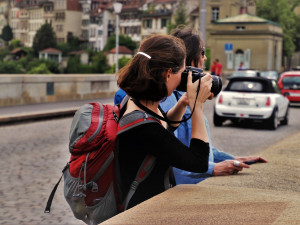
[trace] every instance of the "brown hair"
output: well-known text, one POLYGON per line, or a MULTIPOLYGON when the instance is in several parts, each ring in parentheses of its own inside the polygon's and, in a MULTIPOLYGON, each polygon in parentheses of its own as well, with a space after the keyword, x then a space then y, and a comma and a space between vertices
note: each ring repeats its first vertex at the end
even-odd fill
POLYGON ((166 81, 162 73, 171 68, 172 73, 177 73, 184 63, 184 60, 186 56, 185 51, 185 47, 183 41, 175 37, 168 35, 161 35, 157 34, 151 36, 144 40, 142 42, 138 51, 143 52, 150 56, 151 59, 141 54, 136 54, 129 63, 118 72, 119 77, 117 82, 120 88, 124 90, 128 95, 138 100, 143 100, 158 101, 168 96, 168 91, 165 83, 166 81))
POLYGON ((186 49, 186 66, 191 66, 192 62, 194 62, 194 65, 198 65, 201 55, 201 50, 203 49, 204 45, 204 44, 201 38, 200 39, 200 34, 192 30, 192 28, 183 26, 179 26, 170 34, 181 39, 184 41, 186 49))

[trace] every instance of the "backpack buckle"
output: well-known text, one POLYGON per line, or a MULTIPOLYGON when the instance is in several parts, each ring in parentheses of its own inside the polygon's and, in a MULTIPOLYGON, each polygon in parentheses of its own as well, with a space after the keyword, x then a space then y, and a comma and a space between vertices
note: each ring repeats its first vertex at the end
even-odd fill
POLYGON ((135 191, 137 188, 139 184, 139 182, 135 180, 134 180, 131 185, 131 189, 135 191))

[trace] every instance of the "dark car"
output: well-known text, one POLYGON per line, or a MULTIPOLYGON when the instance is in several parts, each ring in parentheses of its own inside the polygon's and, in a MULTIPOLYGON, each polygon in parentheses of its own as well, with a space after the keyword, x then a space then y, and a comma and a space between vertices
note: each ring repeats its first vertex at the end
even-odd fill
POLYGON ((260 77, 264 77, 270 79, 278 80, 279 78, 279 73, 276 71, 261 71, 260 73, 260 77))
POLYGON ((230 78, 237 77, 260 77, 260 72, 256 70, 240 70, 233 72, 233 73, 230 77, 230 78))

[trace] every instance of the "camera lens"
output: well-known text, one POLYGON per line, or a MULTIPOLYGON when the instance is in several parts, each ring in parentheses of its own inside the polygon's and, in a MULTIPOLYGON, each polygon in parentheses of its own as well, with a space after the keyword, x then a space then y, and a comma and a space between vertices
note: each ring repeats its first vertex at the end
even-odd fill
MULTIPOLYGON (((187 84, 187 80, 188 72, 191 71, 192 71, 192 82, 194 82, 204 76, 203 71, 202 69, 194 67, 188 66, 187 66, 185 70, 182 72, 181 77, 181 81, 177 88, 175 88, 179 91, 181 91, 186 92, 187 84)), ((220 77, 218 76, 211 75, 213 80, 212 83, 211 92, 216 96, 218 95, 222 88, 222 81, 220 77)))

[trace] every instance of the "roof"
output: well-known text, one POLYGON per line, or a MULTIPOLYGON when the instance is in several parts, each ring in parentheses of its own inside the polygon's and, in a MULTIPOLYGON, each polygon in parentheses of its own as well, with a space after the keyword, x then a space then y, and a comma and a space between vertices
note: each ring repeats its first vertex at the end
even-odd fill
MULTIPOLYGON (((133 51, 129 49, 125 46, 119 46, 119 53, 122 54, 129 54, 133 55, 133 51)), ((116 48, 114 48, 110 50, 109 53, 116 53, 116 48)))
POLYGON ((241 23, 267 23, 272 24, 278 26, 280 26, 280 24, 274 22, 260 17, 255 16, 248 14, 242 14, 235 16, 217 20, 216 23, 220 24, 224 24, 241 23))
POLYGON ((67 0, 67 10, 74 11, 80 11, 81 13, 82 9, 81 4, 80 5, 78 0, 67 0))
POLYGON ((60 50, 52 48, 49 48, 45 49, 39 52, 50 53, 58 53, 58 54, 62 53, 60 50))
POLYGON ((27 52, 23 50, 24 49, 18 48, 13 50, 12 49, 11 54, 15 54, 15 53, 23 51, 23 52, 27 52))
POLYGON ((281 74, 283 75, 294 76, 292 75, 299 76, 300 75, 300 71, 288 71, 281 74))

